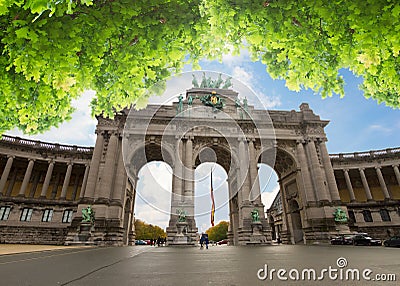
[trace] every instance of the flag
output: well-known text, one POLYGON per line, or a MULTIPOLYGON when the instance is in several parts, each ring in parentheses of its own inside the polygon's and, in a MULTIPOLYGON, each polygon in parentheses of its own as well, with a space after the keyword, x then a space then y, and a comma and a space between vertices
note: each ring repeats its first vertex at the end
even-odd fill
POLYGON ((212 169, 211 172, 211 199, 212 203, 211 212, 211 225, 214 226, 214 221, 215 207, 215 203, 213 191, 213 187, 212 174, 212 169))

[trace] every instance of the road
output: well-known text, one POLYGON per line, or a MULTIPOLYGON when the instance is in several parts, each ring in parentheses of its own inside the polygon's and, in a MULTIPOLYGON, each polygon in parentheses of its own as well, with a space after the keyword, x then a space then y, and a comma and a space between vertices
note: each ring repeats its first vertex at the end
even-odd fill
POLYGON ((386 274, 395 274, 397 279, 400 280, 400 249, 380 247, 316 245, 312 246, 298 245, 277 245, 273 246, 249 247, 211 246, 208 250, 195 247, 185 248, 141 246, 123 247, 85 248, 56 250, 32 253, 5 255, 0 256, 0 285, 113 285, 117 286, 129 285, 289 285, 396 285, 400 282, 377 282, 376 278, 394 279, 386 274), (356 269, 360 275, 360 281, 353 279, 350 271, 350 280, 344 280, 348 269, 356 269), (364 270, 367 277, 370 281, 363 279, 362 274, 364 270), (316 274, 312 276, 309 269, 314 269, 316 274), (298 272, 300 281, 296 280, 298 272), (321 281, 313 281, 319 277, 321 281))

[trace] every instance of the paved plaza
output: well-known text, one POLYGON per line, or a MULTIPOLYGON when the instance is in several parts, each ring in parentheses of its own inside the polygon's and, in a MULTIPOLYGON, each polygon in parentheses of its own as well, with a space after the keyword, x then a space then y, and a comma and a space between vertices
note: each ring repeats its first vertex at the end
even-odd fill
POLYGON ((396 274, 397 281, 400 276, 400 249, 380 247, 365 247, 318 245, 311 246, 299 245, 271 245, 273 246, 249 247, 212 246, 208 250, 195 247, 153 247, 149 246, 72 248, 59 249, 48 251, 0 255, 0 269, 1 285, 192 285, 333 285, 398 285, 398 282, 376 282, 376 273, 391 280, 387 274, 396 274), (344 280, 348 269, 357 270, 360 274, 360 280, 344 280), (315 269, 316 279, 323 277, 320 281, 313 281, 303 269, 315 269), (294 281, 298 272, 301 279, 304 274, 304 280, 294 281), (362 278, 363 272, 371 281, 362 278), (340 269, 344 270, 341 279, 340 269), (336 281, 330 278, 336 276, 336 281), (267 278, 264 271, 268 272, 267 278))

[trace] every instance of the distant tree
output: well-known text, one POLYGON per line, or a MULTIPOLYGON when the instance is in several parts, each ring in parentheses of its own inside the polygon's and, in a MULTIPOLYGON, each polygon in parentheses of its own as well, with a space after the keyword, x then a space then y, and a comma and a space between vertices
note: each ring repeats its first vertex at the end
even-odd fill
POLYGON ((227 234, 228 230, 229 222, 225 221, 222 221, 213 227, 209 228, 206 232, 208 234, 209 240, 218 241, 222 240, 227 238, 227 234))
POLYGON ((162 91, 165 86, 163 82, 147 94, 149 87, 171 75, 180 72, 185 63, 192 63, 196 70, 199 59, 221 59, 223 55, 231 52, 237 55, 243 47, 249 50, 253 60, 264 63, 269 74, 274 78, 283 79, 290 90, 310 89, 325 97, 334 94, 344 95, 344 80, 340 73, 340 69, 348 69, 364 79, 361 85, 365 97, 370 97, 396 108, 400 108, 400 39, 399 35, 400 19, 400 2, 395 0, 334 1, 330 0, 185 0, 124 1, 120 0, 2 0, 0 5, 0 133, 16 127, 28 133, 39 133, 68 119, 73 111, 71 100, 80 96, 85 89, 92 89, 97 92, 92 104, 92 115, 101 114, 112 117, 116 111, 132 104, 139 108, 146 106, 148 96, 162 91))
POLYGON ((141 219, 136 219, 135 222, 135 227, 136 239, 157 239, 158 237, 165 238, 166 234, 164 230, 158 226, 153 226, 155 225, 144 223, 146 222, 139 220, 141 219))

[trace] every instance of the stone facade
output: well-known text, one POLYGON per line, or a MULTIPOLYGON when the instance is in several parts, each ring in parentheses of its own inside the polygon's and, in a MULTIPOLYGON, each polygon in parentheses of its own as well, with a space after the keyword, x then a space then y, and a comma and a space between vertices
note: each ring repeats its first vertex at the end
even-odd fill
MULTIPOLYGON (((398 186, 383 188, 386 182, 399 182, 398 152, 386 153, 388 164, 380 164, 385 160, 359 156, 355 160, 338 155, 329 155, 325 143, 327 139, 324 129, 328 122, 319 118, 304 102, 298 111, 276 111, 259 110, 244 103, 238 104, 238 92, 225 89, 193 88, 186 92, 186 97, 170 105, 149 105, 146 109, 138 111, 123 110, 112 119, 99 117, 96 132, 97 138, 94 148, 88 148, 46 143, 6 136, 0 141, 0 231, 3 242, 67 244, 81 243, 103 245, 132 245, 135 239, 134 220, 134 210, 138 172, 147 163, 153 161, 163 161, 170 165, 173 173, 170 218, 167 230, 169 245, 193 245, 197 239, 197 228, 194 217, 194 169, 203 162, 218 162, 228 174, 230 221, 228 236, 232 245, 268 244, 272 242, 271 226, 275 228, 273 233, 287 243, 327 241, 334 233, 366 228, 375 226, 361 222, 358 218, 364 206, 368 205, 374 223, 383 203, 394 223, 395 219, 396 201, 399 191, 398 186), (266 220, 260 194, 259 176, 257 168, 258 163, 265 163, 273 167, 278 174, 281 191, 280 195, 281 209, 273 216, 279 216, 279 223, 266 220), (359 207, 363 197, 358 188, 355 170, 363 165, 373 200, 362 202, 363 207, 359 207), (339 225, 334 221, 333 212, 337 207, 354 212, 356 219, 352 225, 339 225), (95 220, 93 225, 82 222, 82 210, 89 205, 95 210, 95 220), (213 106, 203 100, 205 98, 224 100, 224 105, 213 106), (184 210, 187 215, 183 220, 178 221, 177 210, 184 210), (259 213, 260 221, 254 219, 250 214, 255 211, 259 213), (376 177, 370 179, 370 173, 374 168, 376 177), (349 183, 354 184, 352 192, 349 183), (383 189, 380 194, 377 187, 383 189)), ((384 227, 389 223, 385 222, 378 227, 384 227)))
MULTIPOLYGON (((400 157, 400 148, 392 148, 390 149, 361 152, 342 154, 330 154, 330 160, 334 170, 335 179, 338 189, 342 206, 347 208, 349 219, 348 225, 351 232, 367 233, 375 238, 386 239, 391 236, 400 234, 400 175, 399 171, 400 157)), ((279 193, 271 207, 267 212, 267 216, 270 224, 275 225, 281 223, 281 217, 277 210, 282 207, 279 193)))
POLYGON ((72 217, 76 215, 78 203, 84 190, 86 180, 93 148, 63 145, 23 139, 3 135, 0 145, 0 169, 1 173, 0 184, 0 243, 31 243, 64 244, 72 217))

